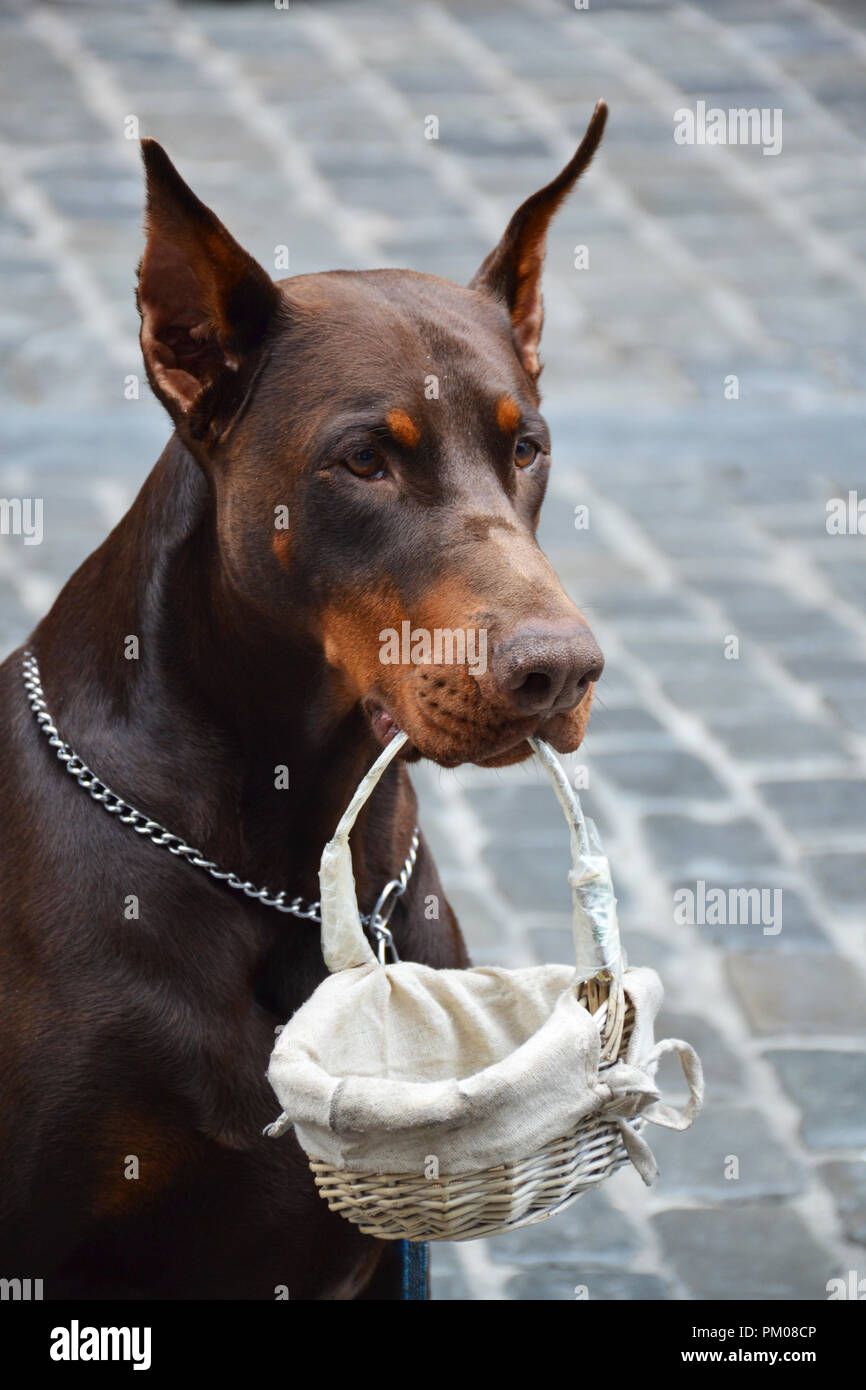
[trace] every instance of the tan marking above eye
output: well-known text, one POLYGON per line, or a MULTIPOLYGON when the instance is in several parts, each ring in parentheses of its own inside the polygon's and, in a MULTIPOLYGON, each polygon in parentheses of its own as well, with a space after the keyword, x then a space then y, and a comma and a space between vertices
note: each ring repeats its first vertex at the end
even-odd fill
POLYGON ((522 414, 519 406, 510 396, 504 395, 497 401, 497 423, 502 433, 511 434, 516 430, 520 422, 522 414))
POLYGON ((289 532, 284 530, 280 530, 275 533, 272 543, 272 550, 278 562, 284 569, 288 569, 291 549, 291 542, 289 532))
POLYGON ((397 408, 390 411, 386 417, 386 424, 397 443, 409 448, 416 447, 420 439, 420 431, 418 427, 405 410, 397 408))

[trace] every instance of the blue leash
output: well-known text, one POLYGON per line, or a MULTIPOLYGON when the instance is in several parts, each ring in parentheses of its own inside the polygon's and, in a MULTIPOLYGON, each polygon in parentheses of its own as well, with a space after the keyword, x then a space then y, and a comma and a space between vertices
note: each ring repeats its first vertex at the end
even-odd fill
POLYGON ((427 1287, 429 1260, 429 1247, 427 1242, 399 1241, 402 1273, 401 1301, 428 1301, 427 1287))

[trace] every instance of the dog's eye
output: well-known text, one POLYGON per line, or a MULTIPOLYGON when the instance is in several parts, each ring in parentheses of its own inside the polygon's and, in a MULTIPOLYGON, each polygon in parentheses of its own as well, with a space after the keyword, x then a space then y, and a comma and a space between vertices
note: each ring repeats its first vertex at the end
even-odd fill
POLYGON ((385 461, 381 454, 373 448, 369 447, 357 450, 344 461, 346 466, 355 476, 366 479, 384 477, 386 469, 385 461))
POLYGON ((540 451, 537 445, 531 440, 525 438, 517 441, 514 452, 514 459, 516 464, 519 468, 524 469, 532 465, 539 456, 540 451))

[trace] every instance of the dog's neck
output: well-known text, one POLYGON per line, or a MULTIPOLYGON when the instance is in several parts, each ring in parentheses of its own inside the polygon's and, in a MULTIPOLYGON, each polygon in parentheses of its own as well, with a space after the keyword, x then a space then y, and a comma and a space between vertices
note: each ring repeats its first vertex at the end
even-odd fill
MULTIPOLYGON (((126 517, 69 581, 34 635, 48 705, 63 736, 111 788, 228 868, 275 890, 316 897, 319 854, 363 773, 379 750, 359 706, 347 701, 338 676, 308 633, 267 629, 232 593, 218 552, 209 485, 190 454, 175 435, 126 517)), ((414 816, 414 799, 404 767, 386 775, 354 842, 360 892, 395 869, 414 816)))

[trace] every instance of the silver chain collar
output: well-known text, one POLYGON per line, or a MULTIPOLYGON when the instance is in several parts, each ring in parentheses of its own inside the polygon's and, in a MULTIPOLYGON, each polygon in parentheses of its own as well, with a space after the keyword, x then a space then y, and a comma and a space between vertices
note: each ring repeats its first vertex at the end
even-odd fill
MULTIPOLYGON (((321 923, 321 902, 306 903, 299 897, 289 900, 284 892, 273 894, 266 888, 258 888, 234 873, 223 870, 180 837, 135 808, 103 783, 62 738, 47 709, 36 656, 25 650, 23 661, 24 682, 29 702, 38 722, 65 769, 91 797, 110 813, 158 846, 204 870, 214 879, 269 907, 304 920, 321 923)), ((384 961, 386 948, 390 949, 394 960, 399 960, 388 923, 398 899, 405 892, 415 866, 419 845, 419 828, 415 826, 408 854, 398 877, 389 881, 381 891, 372 912, 361 916, 361 920, 377 940, 380 960, 384 961)))

